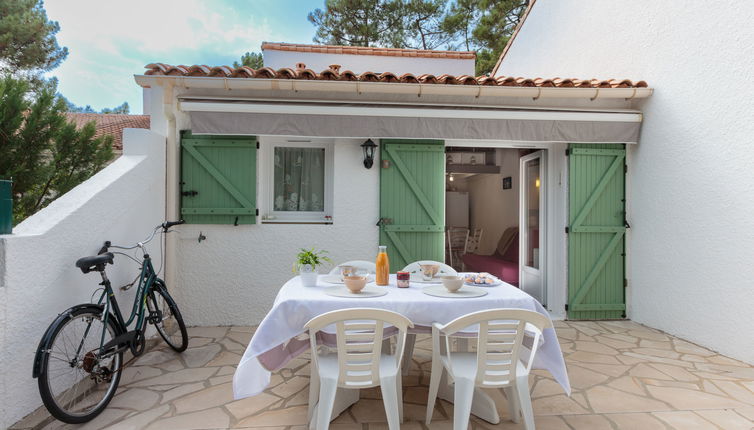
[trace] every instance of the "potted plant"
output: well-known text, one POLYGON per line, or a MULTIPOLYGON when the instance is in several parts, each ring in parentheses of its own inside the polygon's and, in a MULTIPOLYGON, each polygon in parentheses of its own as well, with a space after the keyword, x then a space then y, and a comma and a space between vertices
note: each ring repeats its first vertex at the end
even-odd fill
POLYGON ((324 255, 328 252, 324 250, 316 250, 315 248, 307 249, 302 248, 297 257, 293 270, 300 275, 303 286, 308 287, 316 286, 318 273, 317 270, 318 267, 331 262, 330 258, 324 255))

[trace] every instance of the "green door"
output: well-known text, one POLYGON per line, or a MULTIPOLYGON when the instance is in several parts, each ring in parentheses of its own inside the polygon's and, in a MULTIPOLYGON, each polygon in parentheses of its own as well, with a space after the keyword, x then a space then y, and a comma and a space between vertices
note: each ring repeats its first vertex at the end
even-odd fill
POLYGON ((257 147, 256 138, 252 136, 223 136, 193 135, 189 132, 182 132, 181 141, 181 216, 190 224, 254 224, 256 220, 256 155, 257 147))
POLYGON ((568 281, 569 289, 567 310, 569 319, 616 319, 625 317, 624 264, 625 251, 624 238, 626 229, 625 210, 625 145, 571 144, 569 150, 569 186, 568 281))
POLYGON ((389 140, 381 140, 380 189, 380 245, 387 245, 391 273, 400 270, 409 263, 420 260, 444 261, 444 205, 445 183, 444 173, 445 163, 444 142, 436 140, 389 140))

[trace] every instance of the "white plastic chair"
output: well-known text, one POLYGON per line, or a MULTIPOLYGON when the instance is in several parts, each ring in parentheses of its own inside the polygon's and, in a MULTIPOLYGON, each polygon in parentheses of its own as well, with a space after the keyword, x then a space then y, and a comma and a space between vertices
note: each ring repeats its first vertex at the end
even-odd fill
POLYGON ((429 426, 443 372, 448 371, 449 381, 455 382, 454 393, 454 430, 465 430, 468 425, 474 391, 475 387, 498 388, 504 389, 508 403, 509 414, 515 423, 520 421, 519 412, 523 416, 525 429, 531 430, 535 428, 528 383, 528 378, 543 330, 552 327, 549 318, 536 312, 520 309, 496 309, 472 313, 456 319, 445 325, 433 324, 432 332, 433 354, 426 421, 429 426), (478 340, 476 352, 451 352, 449 337, 471 326, 478 327, 478 340), (523 362, 522 349, 525 333, 534 336, 527 362, 523 362), (441 343, 441 336, 445 336, 445 342, 441 343))
MULTIPOLYGON (((438 275, 443 276, 457 276, 458 272, 450 266, 440 262, 428 260, 421 260, 408 264, 402 271, 418 274, 423 273, 420 266, 423 264, 435 264, 439 265, 438 275)), ((402 365, 402 372, 405 376, 408 374, 411 366, 414 347, 416 339, 416 332, 411 332, 407 334, 406 344, 405 359, 402 365)))
POLYGON ((376 266, 375 262, 366 261, 360 260, 354 260, 352 261, 344 262, 334 267, 328 274, 340 274, 340 266, 348 265, 349 266, 353 266, 359 269, 367 270, 371 274, 376 274, 376 266))
POLYGON ((353 308, 328 312, 312 319, 305 326, 310 332, 312 366, 309 405, 309 418, 311 422, 316 404, 316 430, 323 430, 329 427, 337 388, 358 389, 380 386, 390 430, 398 430, 403 419, 402 387, 400 373, 400 365, 404 349, 406 330, 414 324, 405 317, 397 313, 385 310, 361 308, 353 308), (324 328, 334 324, 336 329, 337 349, 336 354, 327 353, 321 354, 316 343, 316 333, 324 328), (383 350, 383 331, 386 325, 393 326, 397 331, 397 339, 395 353, 391 355, 383 350))
POLYGON ((438 275, 440 276, 449 275, 456 276, 458 275, 457 271, 450 266, 446 264, 440 262, 428 260, 422 260, 411 263, 404 267, 402 271, 404 271, 416 274, 420 274, 422 271, 420 266, 424 264, 435 264, 439 266, 438 275))

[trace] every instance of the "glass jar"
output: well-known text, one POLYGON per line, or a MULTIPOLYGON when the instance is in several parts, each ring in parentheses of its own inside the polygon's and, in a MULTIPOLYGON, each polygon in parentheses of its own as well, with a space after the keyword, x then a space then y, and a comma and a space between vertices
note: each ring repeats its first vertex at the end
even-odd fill
POLYGON ((386 250, 386 246, 379 246, 379 251, 376 260, 376 285, 383 286, 387 286, 389 283, 389 261, 388 256, 386 250))

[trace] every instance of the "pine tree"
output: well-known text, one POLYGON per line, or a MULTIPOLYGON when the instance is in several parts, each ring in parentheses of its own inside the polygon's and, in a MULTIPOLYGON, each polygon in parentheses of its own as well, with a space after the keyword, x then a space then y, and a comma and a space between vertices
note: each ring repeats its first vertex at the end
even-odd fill
POLYGON ((55 68, 68 56, 68 49, 58 45, 55 35, 59 30, 59 24, 48 19, 41 0, 0 0, 0 76, 8 73, 18 76, 24 75, 38 79, 41 73, 55 68))
POLYGON ((234 62, 232 67, 237 68, 242 66, 246 66, 256 70, 263 67, 263 57, 261 53, 253 52, 247 52, 241 56, 241 62, 234 62))

